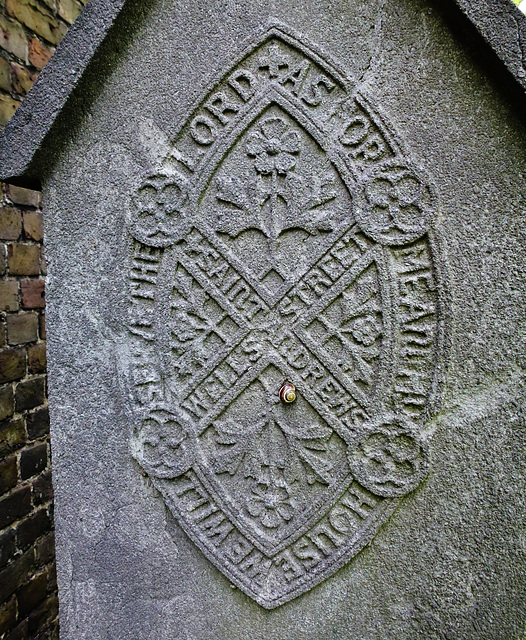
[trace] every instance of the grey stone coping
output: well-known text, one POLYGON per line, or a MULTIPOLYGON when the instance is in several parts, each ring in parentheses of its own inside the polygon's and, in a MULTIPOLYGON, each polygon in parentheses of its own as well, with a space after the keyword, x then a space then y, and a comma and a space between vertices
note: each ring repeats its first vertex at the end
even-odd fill
POLYGON ((26 98, 8 123, 0 135, 0 179, 7 180, 26 175, 31 161, 81 78, 93 56, 104 39, 126 0, 90 0, 65 36, 53 56, 40 75, 26 98))
POLYGON ((488 43, 522 88, 526 91, 526 16, 509 0, 454 0, 456 4, 474 25, 484 39, 488 43))
MULTIPOLYGON (((37 182, 28 170, 34 157, 67 101, 127 0, 90 0, 57 49, 50 62, 41 73, 25 100, 0 134, 0 179, 29 186, 36 186, 37 182)), ((464 13, 507 68, 521 88, 526 92, 526 18, 510 0, 453 0, 454 4, 464 13)))

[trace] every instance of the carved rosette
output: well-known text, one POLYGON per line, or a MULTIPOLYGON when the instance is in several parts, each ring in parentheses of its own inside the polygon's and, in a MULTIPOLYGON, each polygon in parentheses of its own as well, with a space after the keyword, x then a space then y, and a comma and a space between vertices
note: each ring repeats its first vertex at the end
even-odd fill
POLYGON ((131 396, 132 452, 190 538, 231 581, 265 608, 273 608, 312 588, 360 552, 405 494, 416 489, 428 471, 428 446, 421 429, 437 405, 445 356, 442 278, 437 244, 431 227, 438 210, 434 188, 366 97, 354 91, 338 67, 284 27, 272 26, 210 90, 181 128, 168 153, 131 193, 128 214, 131 242, 129 327, 134 345, 128 375, 131 396), (294 402, 283 402, 279 394, 286 382, 295 386, 294 402))

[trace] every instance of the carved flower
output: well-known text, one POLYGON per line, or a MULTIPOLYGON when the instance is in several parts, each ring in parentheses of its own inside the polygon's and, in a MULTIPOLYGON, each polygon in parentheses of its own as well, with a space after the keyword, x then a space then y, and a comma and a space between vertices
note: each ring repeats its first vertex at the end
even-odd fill
POLYGON ((255 132, 249 135, 246 145, 246 150, 249 157, 255 158, 254 165, 257 172, 266 175, 276 172, 283 175, 295 167, 296 161, 295 155, 300 151, 300 139, 297 132, 288 130, 288 127, 283 119, 275 117, 264 120, 255 132))
POLYGON ((403 495, 415 488, 424 476, 427 468, 427 452, 408 427, 394 418, 382 424, 369 425, 364 436, 350 456, 351 469, 357 480, 374 493, 381 496, 392 497, 403 495))
POLYGON ((367 315, 358 317, 353 319, 350 323, 350 331, 354 339, 365 346, 369 346, 373 344, 380 334, 381 328, 377 318, 372 313, 367 315))
POLYGON ((252 487, 252 495, 247 501, 247 510, 253 517, 258 518, 265 527, 273 529, 279 527, 283 522, 287 522, 294 516, 294 511, 289 492, 286 486, 275 483, 259 482, 252 487))

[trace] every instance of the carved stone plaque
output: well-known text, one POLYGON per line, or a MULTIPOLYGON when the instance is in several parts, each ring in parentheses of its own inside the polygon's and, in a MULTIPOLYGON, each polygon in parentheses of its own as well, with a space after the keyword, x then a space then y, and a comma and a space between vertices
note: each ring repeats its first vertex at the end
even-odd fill
POLYGON ((310 589, 336 571, 364 547, 397 506, 400 498, 420 485, 428 469, 428 446, 421 427, 437 406, 445 355, 443 276, 439 267, 439 248, 431 225, 438 209, 434 189, 370 99, 355 90, 338 65, 300 35, 275 24, 234 63, 225 63, 217 80, 186 121, 155 171, 142 177, 130 195, 128 217, 132 257, 129 271, 130 321, 134 352, 129 377, 133 403, 131 414, 133 454, 189 537, 229 580, 265 608, 272 609, 310 589), (296 386, 296 401, 281 403, 278 391, 287 380, 296 386))

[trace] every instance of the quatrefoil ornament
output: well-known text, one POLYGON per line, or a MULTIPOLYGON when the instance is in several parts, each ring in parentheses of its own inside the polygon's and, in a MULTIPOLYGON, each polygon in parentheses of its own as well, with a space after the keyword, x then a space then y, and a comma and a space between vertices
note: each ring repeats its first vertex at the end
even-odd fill
POLYGON ((436 211, 436 200, 433 190, 428 181, 420 177, 415 170, 407 166, 394 163, 389 163, 378 168, 367 177, 358 196, 358 201, 355 213, 357 221, 365 232, 378 242, 390 245, 405 245, 424 235, 429 229, 436 211))
POLYGON ((168 247, 185 235, 189 228, 187 223, 185 210, 188 198, 187 190, 188 186, 186 179, 179 174, 171 175, 158 173, 146 176, 131 196, 129 205, 130 217, 129 229, 134 238, 148 246, 157 247, 168 247))

